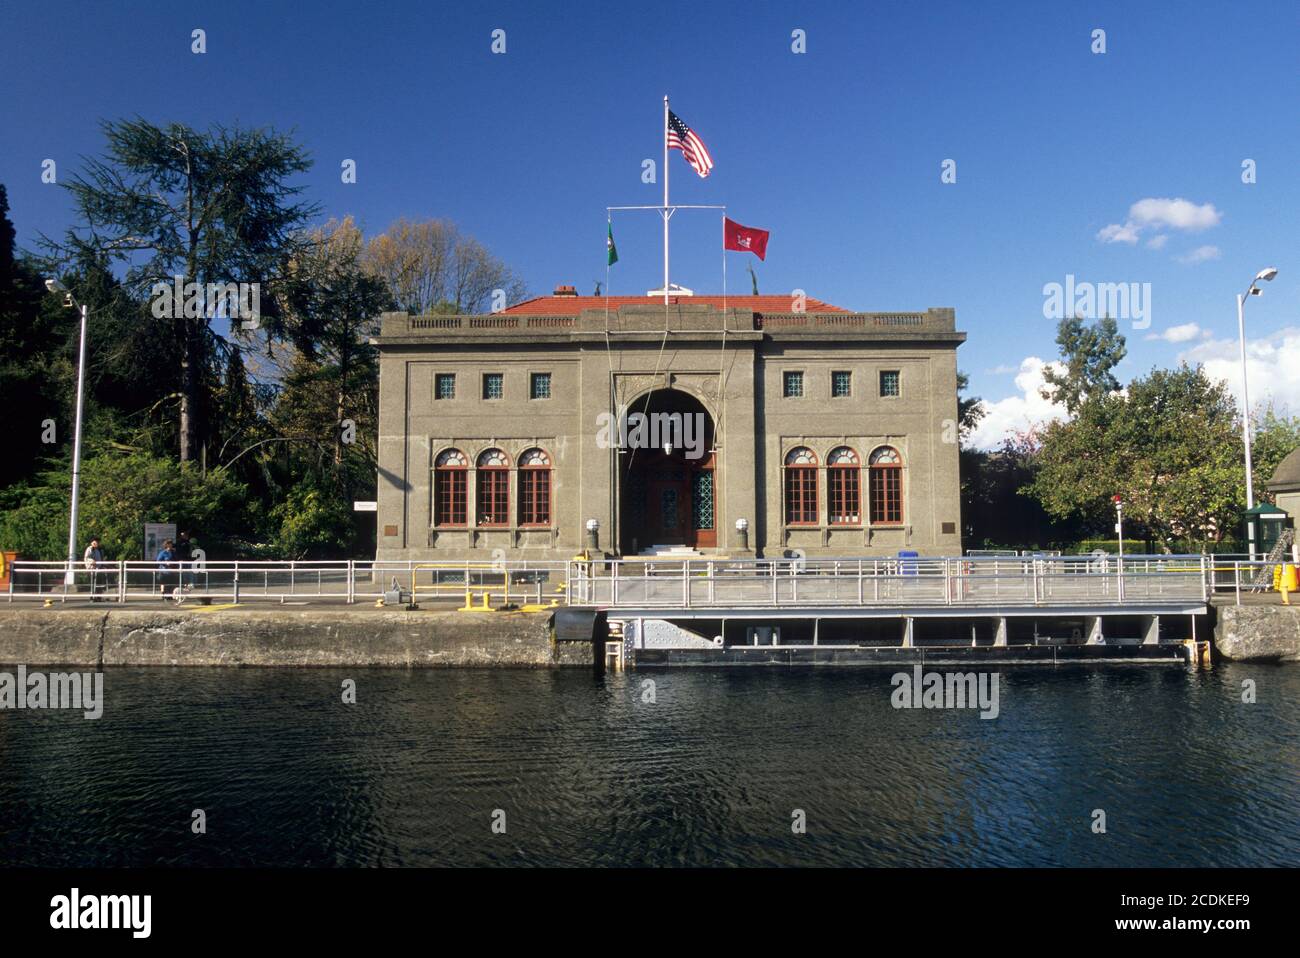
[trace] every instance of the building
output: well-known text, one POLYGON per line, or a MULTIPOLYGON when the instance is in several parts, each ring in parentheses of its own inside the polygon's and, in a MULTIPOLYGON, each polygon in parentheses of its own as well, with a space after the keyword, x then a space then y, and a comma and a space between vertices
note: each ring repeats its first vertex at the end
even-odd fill
POLYGON ((569 558, 584 549, 593 519, 600 551, 624 556, 671 547, 721 555, 889 556, 907 548, 926 554, 959 554, 961 529, 957 432, 956 348, 964 341, 951 308, 895 313, 855 313, 812 299, 799 304, 784 296, 672 296, 669 304, 647 297, 582 297, 562 286, 553 295, 531 299, 496 314, 475 316, 383 314, 380 336, 378 559, 569 558))
POLYGON ((1289 454, 1280 462, 1267 486, 1268 490, 1275 495, 1277 507, 1288 514, 1293 528, 1300 525, 1300 447, 1289 454))

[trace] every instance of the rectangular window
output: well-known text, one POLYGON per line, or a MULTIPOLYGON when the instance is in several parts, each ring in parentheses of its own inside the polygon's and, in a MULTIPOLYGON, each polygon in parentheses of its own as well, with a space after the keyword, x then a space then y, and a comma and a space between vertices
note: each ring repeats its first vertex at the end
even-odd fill
POLYGON ((438 469, 435 474, 436 479, 435 494, 435 525, 440 526, 464 526, 466 522, 466 481, 467 473, 465 469, 438 469))
POLYGON ((871 521, 875 524, 902 524, 901 469, 894 467, 874 467, 869 470, 871 481, 871 521))
POLYGON ((509 470, 505 468, 479 468, 478 473, 477 494, 478 526, 504 526, 509 524, 509 470))
POLYGON ((816 484, 817 470, 815 466, 807 467, 790 467, 785 470, 785 500, 786 524, 791 525, 811 525, 817 523, 817 491, 816 484))
POLYGON ((545 373, 535 373, 531 374, 530 392, 530 398, 535 399, 547 399, 551 398, 551 374, 547 372, 545 373))
POLYGON ((528 526, 546 526, 550 524, 550 470, 545 468, 527 468, 519 470, 520 484, 520 524, 528 526))
POLYGON ((832 374, 832 389, 831 394, 833 398, 849 397, 851 394, 851 385, 852 375, 850 371, 834 371, 832 374))
POLYGON ((455 374, 437 374, 435 378, 435 398, 441 400, 455 398, 455 374))
POLYGON ((783 377, 783 396, 786 398, 799 398, 803 396, 803 373, 800 371, 786 371, 783 377))
POLYGON ((502 399, 504 394, 503 373, 486 373, 483 377, 483 390, 482 397, 486 400, 493 400, 502 399))
POLYGON ((895 370, 885 370, 880 372, 880 396, 885 397, 898 397, 901 393, 901 375, 899 371, 895 370))
POLYGON ((849 467, 845 466, 828 468, 828 486, 830 517, 831 524, 842 525, 858 525, 860 521, 859 490, 859 470, 857 466, 849 467))

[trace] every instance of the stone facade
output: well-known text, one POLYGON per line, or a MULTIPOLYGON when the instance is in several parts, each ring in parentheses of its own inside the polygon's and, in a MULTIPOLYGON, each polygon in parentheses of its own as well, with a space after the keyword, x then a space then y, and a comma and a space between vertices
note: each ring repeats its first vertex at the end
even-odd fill
POLYGON ((570 558, 586 546, 588 520, 597 520, 600 551, 629 555, 657 545, 680 544, 707 554, 774 556, 798 549, 809 555, 890 555, 907 548, 926 554, 958 554, 961 546, 957 432, 956 349, 963 340, 951 308, 915 313, 852 313, 810 301, 807 313, 766 311, 774 297, 731 297, 725 310, 717 297, 678 297, 669 305, 646 298, 610 300, 554 295, 487 316, 383 316, 380 332, 378 559, 570 558), (620 448, 619 420, 636 411, 695 414, 706 424, 708 447, 696 460, 680 448, 620 448), (810 461, 800 522, 790 521, 785 459, 798 449, 810 461), (526 516, 523 502, 537 477, 524 475, 527 463, 544 463, 550 492, 544 508, 526 516), (439 461, 464 474, 436 477, 439 461), (736 530, 737 519, 748 521, 747 537, 736 530), (478 475, 495 464, 496 476, 478 475))

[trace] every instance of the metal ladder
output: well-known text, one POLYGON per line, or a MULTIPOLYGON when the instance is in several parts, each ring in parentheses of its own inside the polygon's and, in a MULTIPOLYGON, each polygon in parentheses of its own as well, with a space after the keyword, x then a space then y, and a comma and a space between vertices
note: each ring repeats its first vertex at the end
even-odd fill
POLYGON ((1271 588, 1273 581, 1273 568, 1288 556, 1294 540, 1295 529, 1288 528, 1283 530, 1277 541, 1264 560, 1265 564, 1257 569, 1254 579, 1251 585, 1252 591, 1271 588))

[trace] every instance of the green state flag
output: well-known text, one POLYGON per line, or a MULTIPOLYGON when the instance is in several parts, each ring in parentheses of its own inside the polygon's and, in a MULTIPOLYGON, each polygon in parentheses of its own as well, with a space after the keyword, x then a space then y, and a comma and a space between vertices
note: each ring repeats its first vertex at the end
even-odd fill
POLYGON ((607 224, 608 233, 607 236, 607 264, 611 266, 615 264, 618 260, 618 256, 617 251, 612 233, 612 224, 607 224))

